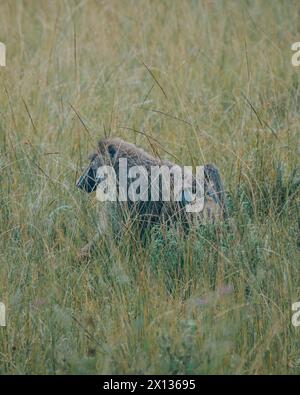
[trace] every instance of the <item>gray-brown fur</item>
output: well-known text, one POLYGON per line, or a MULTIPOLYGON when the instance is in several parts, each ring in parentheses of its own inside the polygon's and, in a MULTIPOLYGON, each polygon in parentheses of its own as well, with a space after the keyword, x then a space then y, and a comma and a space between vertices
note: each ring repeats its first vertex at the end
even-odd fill
MULTIPOLYGON (((223 186, 218 169, 213 164, 207 164, 204 168, 205 180, 204 185, 205 197, 204 210, 200 213, 187 213, 185 209, 186 202, 182 201, 166 201, 160 200, 156 202, 152 202, 149 197, 148 201, 144 202, 141 201, 133 202, 129 200, 126 202, 104 202, 98 204, 103 205, 103 210, 101 210, 100 228, 98 234, 102 234, 106 232, 107 225, 110 221, 109 217, 112 211, 119 212, 120 218, 124 217, 124 212, 127 212, 126 218, 131 217, 132 221, 138 224, 143 234, 153 224, 163 222, 169 224, 180 223, 186 228, 194 224, 209 222, 226 219, 226 204, 223 186)), ((109 138, 100 140, 96 152, 90 156, 91 161, 89 166, 77 182, 77 187, 88 192, 93 192, 96 188, 96 174, 97 170, 100 166, 107 165, 113 166, 117 177, 117 183, 119 179, 119 158, 127 158, 128 170, 133 166, 142 166, 147 169, 147 173, 150 175, 151 166, 160 166, 164 165, 170 168, 175 165, 172 162, 156 158, 133 144, 124 141, 118 138, 109 138)), ((92 243, 85 247, 84 252, 89 252, 92 243)))

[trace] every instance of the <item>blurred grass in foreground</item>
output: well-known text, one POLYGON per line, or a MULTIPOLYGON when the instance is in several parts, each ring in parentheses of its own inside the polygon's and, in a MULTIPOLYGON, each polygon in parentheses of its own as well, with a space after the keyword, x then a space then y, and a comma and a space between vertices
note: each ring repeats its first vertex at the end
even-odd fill
MULTIPOLYGON (((7 67, 0 70, 0 299, 7 307, 7 328, 0 328, 0 373, 210 373, 266 374, 273 373, 300 373, 300 330, 291 325, 291 304, 300 300, 299 265, 299 149, 300 69, 291 66, 291 44, 300 39, 299 3, 295 1, 48 1, 7 1, 0 2, 0 40, 7 45, 7 67), (105 134, 122 137, 151 151, 147 138, 131 128, 155 138, 184 165, 214 162, 223 174, 230 204, 231 226, 202 227, 184 241, 171 232, 162 238, 159 228, 146 247, 125 232, 120 243, 115 243, 110 235, 100 243, 98 251, 88 264, 80 264, 76 257, 78 250, 95 232, 97 220, 96 201, 75 189, 76 177, 96 141, 105 134)), ((163 157, 170 156, 157 147, 163 157)))

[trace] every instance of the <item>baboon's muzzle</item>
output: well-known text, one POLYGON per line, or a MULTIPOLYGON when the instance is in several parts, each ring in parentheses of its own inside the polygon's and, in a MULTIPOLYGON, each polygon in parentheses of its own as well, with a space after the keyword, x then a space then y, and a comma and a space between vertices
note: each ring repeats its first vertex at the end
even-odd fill
POLYGON ((93 166, 89 166, 79 178, 76 184, 77 188, 81 189, 87 192, 88 194, 96 190, 97 184, 96 173, 92 167, 93 166))

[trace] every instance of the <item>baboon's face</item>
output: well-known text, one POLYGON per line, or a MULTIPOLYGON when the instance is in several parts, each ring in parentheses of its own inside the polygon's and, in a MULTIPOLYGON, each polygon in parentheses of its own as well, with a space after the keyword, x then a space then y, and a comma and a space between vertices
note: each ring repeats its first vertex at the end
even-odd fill
POLYGON ((97 177, 97 171, 98 169, 101 165, 101 157, 99 153, 94 153, 96 154, 93 154, 89 157, 90 161, 90 163, 83 173, 79 178, 76 184, 77 187, 89 193, 95 191, 100 181, 97 177))
POLYGON ((90 162, 89 166, 85 170, 78 180, 76 184, 77 187, 89 193, 94 192, 101 181, 101 178, 97 177, 97 171, 100 166, 107 165, 113 165, 115 157, 116 151, 117 150, 114 144, 110 144, 105 142, 100 142, 96 152, 89 156, 90 162))

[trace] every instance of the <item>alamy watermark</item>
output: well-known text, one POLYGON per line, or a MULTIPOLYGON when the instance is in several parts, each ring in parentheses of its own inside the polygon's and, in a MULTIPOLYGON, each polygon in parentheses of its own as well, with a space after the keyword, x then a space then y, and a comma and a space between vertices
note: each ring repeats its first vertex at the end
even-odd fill
POLYGON ((6 65, 6 47, 4 43, 0 42, 0 67, 5 67, 6 65))
POLYGON ((97 182, 96 195, 97 199, 102 202, 107 201, 130 201, 135 202, 140 201, 144 202, 151 201, 151 202, 164 201, 184 202, 186 211, 195 213, 203 211, 204 206, 204 166, 196 166, 196 176, 193 176, 192 166, 187 166, 181 167, 175 164, 171 167, 164 165, 160 166, 156 165, 149 168, 142 166, 132 166, 128 169, 127 158, 120 158, 118 165, 118 181, 114 167, 105 165, 98 168, 96 175, 96 184, 97 182))
POLYGON ((292 316, 292 325, 295 327, 299 327, 300 325, 300 302, 297 302, 292 304, 292 311, 294 311, 294 314, 292 316))
POLYGON ((291 61, 292 65, 296 67, 300 65, 300 42, 294 42, 291 46, 291 50, 295 52, 292 56, 291 61))
POLYGON ((4 303, 2 302, 0 302, 0 327, 5 327, 6 325, 6 308, 4 303))

